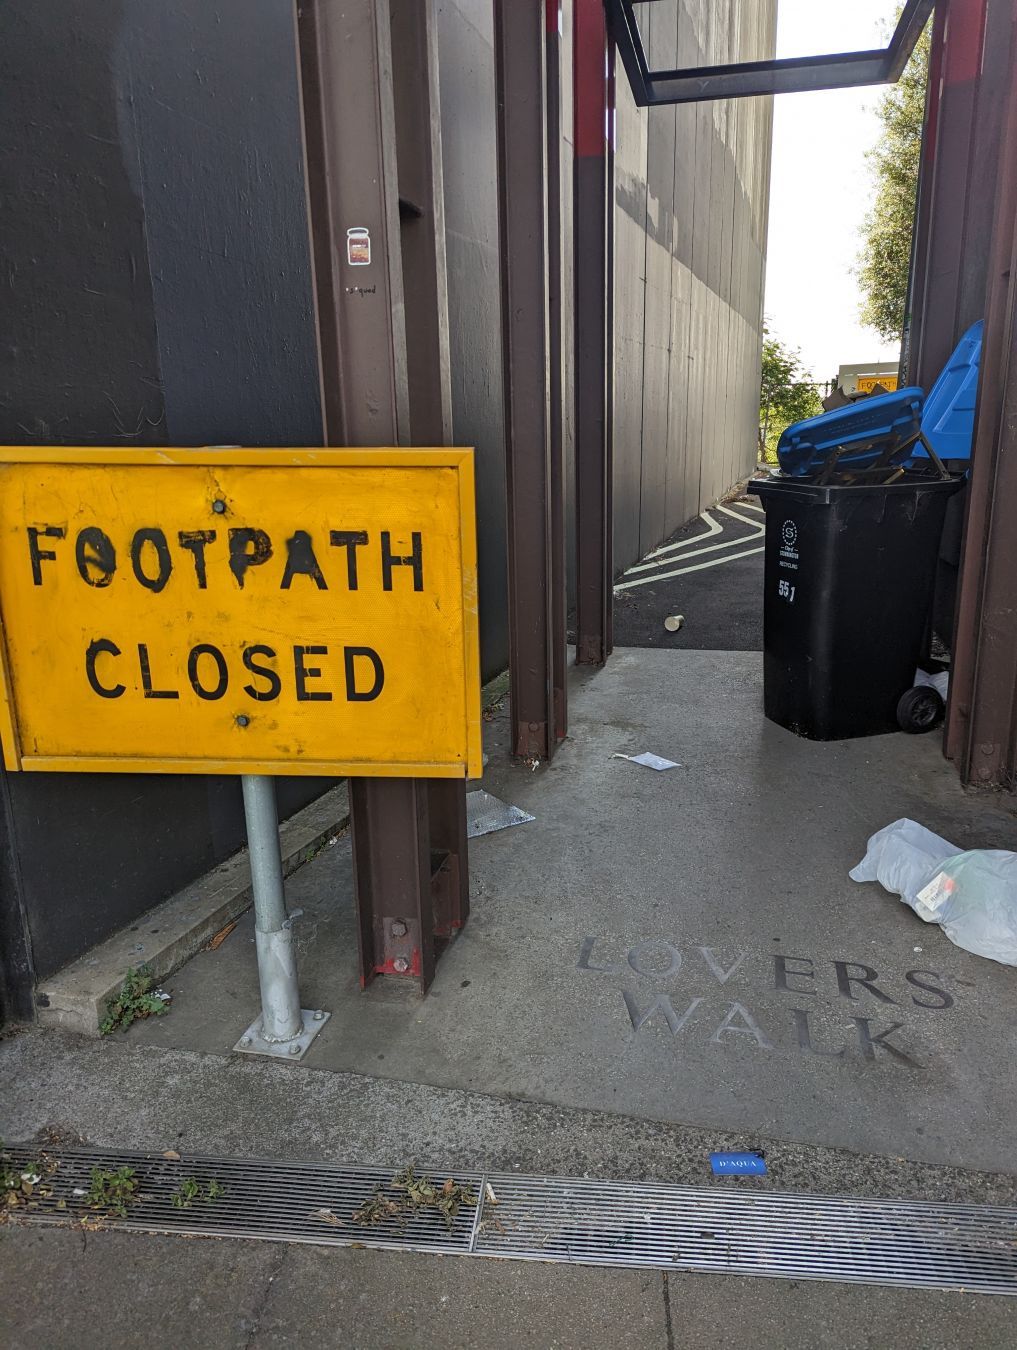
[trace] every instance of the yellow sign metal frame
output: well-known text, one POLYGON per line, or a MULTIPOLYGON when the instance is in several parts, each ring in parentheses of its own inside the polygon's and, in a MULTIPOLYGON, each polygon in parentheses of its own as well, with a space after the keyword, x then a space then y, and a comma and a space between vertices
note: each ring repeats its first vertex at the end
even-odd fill
MULTIPOLYGON (((451 778, 478 777, 482 771, 479 644, 477 601, 477 554, 473 450, 454 448, 413 449, 387 448, 356 449, 324 448, 292 449, 209 448, 183 449, 178 448, 40 447, 0 447, 0 745, 7 770, 37 772, 103 772, 188 774, 203 773, 344 776, 417 777, 451 778), (14 662, 30 643, 26 636, 32 626, 26 615, 24 594, 32 590, 32 576, 26 577, 27 562, 23 551, 15 553, 12 535, 19 521, 25 531, 32 523, 24 514, 28 507, 28 497, 24 490, 25 481, 24 465, 43 472, 32 476, 32 483, 42 482, 44 476, 66 489, 70 470, 84 467, 104 469, 159 468, 167 475, 158 479, 158 493, 153 489, 151 516, 158 517, 165 500, 172 500, 172 486, 176 480, 183 487, 183 481, 171 478, 174 470, 203 470, 209 482, 217 482, 216 471, 222 471, 222 483, 227 484, 230 479, 229 470, 287 470, 303 479, 318 470, 372 470, 370 477, 358 480, 372 485, 374 496, 361 494, 365 502, 385 496, 384 487, 389 480, 395 487, 390 497, 392 514, 400 521, 403 536, 407 533, 406 521, 417 507, 417 495, 405 492, 406 483, 425 485, 425 479, 406 479, 406 471, 446 471, 443 477, 432 475, 429 482, 439 484, 427 501, 431 520, 440 534, 439 545, 434 552, 439 556, 441 589, 436 588, 433 597, 421 597, 414 614, 411 633, 405 645, 410 648, 418 627, 422 633, 438 634, 436 668, 434 681, 427 680, 428 667, 414 656, 418 663, 411 668, 426 681, 427 689, 421 692, 420 716, 403 716, 403 726, 393 726, 391 737, 379 739, 381 733, 377 728, 373 735, 373 748, 369 754, 351 753, 337 746, 336 753, 307 753, 298 747, 290 754, 275 751, 250 757, 255 745, 245 748, 244 742, 255 739, 233 729, 256 724, 264 705, 252 704, 249 717, 246 711, 233 713, 229 734, 231 740, 229 753, 168 754, 164 752, 150 755, 135 748, 123 754, 112 751, 96 753, 93 746, 80 752, 64 747, 58 754, 39 746, 38 735, 26 724, 25 709, 29 704, 25 681, 20 680, 14 662), (400 758, 400 743, 405 740, 410 746, 426 743, 429 733, 428 728, 432 720, 436 728, 440 722, 441 734, 433 734, 440 753, 412 753, 406 758, 400 758), (392 471, 384 481, 378 478, 377 471, 392 471), (17 629, 6 620, 17 612, 17 629), (454 484, 446 475, 451 470, 454 475, 454 484), (448 517, 457 511, 458 517, 454 522, 448 517), (232 752, 233 742, 237 747, 236 756, 232 752)), ((71 524, 76 525, 88 519, 87 510, 91 504, 85 503, 84 514, 78 513, 75 520, 58 526, 66 532, 57 536, 57 542, 43 536, 37 519, 34 527, 31 563, 33 569, 44 567, 46 579, 57 574, 52 569, 62 566, 67 570, 67 558, 75 549, 70 537, 71 524), (51 559, 61 545, 69 552, 61 554, 60 564, 51 559)), ((382 572, 387 568, 385 592, 399 592, 392 598, 391 610, 404 609, 411 601, 410 592, 423 589, 416 585, 417 573, 415 568, 405 567, 396 572, 393 566, 412 563, 411 557, 396 557, 401 536, 394 530, 389 543, 389 534, 382 535, 382 550, 389 550, 382 560, 382 572)), ((381 593, 382 582, 377 580, 361 587, 368 593, 372 584, 377 594, 359 596, 360 622, 365 625, 375 622, 388 603, 381 593)), ((86 547, 84 559, 79 542, 76 565, 79 575, 89 586, 108 585, 108 581, 89 579, 98 563, 86 547)), ((146 647, 144 697, 181 700, 170 706, 179 712, 186 712, 186 689, 181 693, 150 693, 151 680, 146 647)), ((133 582, 118 580, 119 594, 133 605, 136 612, 145 613, 139 606, 142 602, 151 609, 154 602, 148 593, 131 602, 128 588, 133 582)), ((297 594, 300 603, 307 607, 314 598, 314 587, 307 585, 307 569, 296 569, 304 572, 303 582, 285 594, 297 594)), ((67 726, 74 715, 81 728, 81 706, 69 707, 66 713, 53 712, 54 725, 67 726)), ((301 696, 300 675, 318 680, 317 688, 322 688, 322 672, 309 667, 297 672, 297 698, 301 696)), ((361 700, 366 696, 351 689, 351 663, 354 658, 348 658, 346 664, 346 700, 361 700)), ((77 607, 68 605, 65 593, 53 612, 57 615, 56 626, 59 630, 63 615, 77 607)), ((258 619, 263 609, 250 609, 254 602, 250 599, 246 623, 256 631, 258 619), (253 623, 249 620, 252 613, 257 617, 253 623)), ((285 484, 287 491, 296 491, 291 475, 275 478, 274 487, 285 484)), ((209 622, 223 622, 223 632, 228 631, 228 614, 217 613, 210 615, 209 622)), ((41 696, 36 699, 36 709, 45 708, 48 717, 52 711, 53 697, 44 703, 41 696)), ((82 606, 93 604, 95 591, 81 590, 82 606)), ((208 718, 208 704, 194 704, 196 711, 192 716, 208 718)), ((218 721, 209 740, 217 743, 223 740, 218 721)), ((105 676, 106 681, 119 679, 120 666, 102 666, 103 671, 114 669, 119 673, 105 676)), ((318 487, 322 489, 338 480, 324 473, 318 487)), ((226 511, 225 499, 217 504, 206 497, 206 506, 226 511)), ((356 562, 349 564, 350 585, 355 589, 356 562)), ((300 652, 326 650, 323 646, 299 647, 300 652)), ((88 739, 88 726, 83 732, 67 732, 71 737, 79 733, 84 741, 88 739)), ((372 649, 358 648, 343 648, 344 657, 348 651, 357 653, 372 649)), ((227 486, 219 490, 223 498, 228 499, 231 492, 227 486)), ((207 524, 230 519, 221 516, 208 519, 207 524)), ((425 637, 421 636, 418 644, 422 652, 426 650, 425 637)), ((312 698, 332 698, 333 694, 315 693, 312 698)), ((255 670, 254 665, 247 665, 247 652, 245 648, 244 661, 247 671, 255 670)), ((327 705, 329 709, 338 708, 341 701, 337 695, 335 704, 327 705)), ((313 489, 309 501, 327 500, 320 495, 314 498, 313 489)), ((264 612, 270 612, 269 601, 262 600, 264 612)), ((65 660, 60 669, 61 678, 66 678, 65 660)), ((105 706, 97 702, 98 714, 104 714, 105 706)), ((214 606, 215 588, 206 591, 206 596, 212 596, 214 606)), ((57 630, 54 640, 58 649, 61 634, 57 630)), ((320 741, 323 735, 316 732, 310 739, 320 741)), ((282 633, 283 640, 291 640, 292 634, 282 633)), ((192 474, 191 502, 195 501, 192 474)), ((135 560, 135 575, 139 580, 138 564, 135 560)), ((346 551, 346 566, 349 562, 350 550, 346 551)), ((209 694, 198 691, 201 698, 207 698, 209 694)), ((247 677, 253 686, 255 674, 247 677)), ((290 585, 283 576, 282 587, 290 585)), ((414 542, 422 537, 418 534, 413 534, 414 542)), ((283 740, 283 732, 278 732, 278 740, 283 740)), ((70 624, 84 621, 72 618, 70 624)), ((199 585, 206 584, 202 574, 199 585)), ((194 616, 188 609, 187 620, 194 616)), ((116 609, 111 606, 110 613, 117 614, 116 609)), ((36 637, 36 647, 43 640, 36 637)), ((93 658, 92 673, 97 668, 93 658)), ((136 683, 129 692, 136 693, 136 683)), ((286 539, 287 548, 294 542, 286 539)), ((204 574, 204 552, 201 565, 204 574)), ((192 677, 192 684, 197 691, 197 685, 192 677)), ((393 704, 398 704, 398 691, 393 704)), ((186 742, 186 732, 184 727, 182 734, 186 742)), ((103 734, 95 730, 93 737, 103 734)), ((51 623, 48 632, 55 632, 51 623)), ((92 479, 93 486, 101 480, 92 479)), ((335 677, 341 683, 341 673, 335 677)), ((322 661, 321 656, 310 660, 322 661)), ((69 704, 78 696, 74 693, 69 704)), ((330 595, 329 604, 335 603, 330 595)))

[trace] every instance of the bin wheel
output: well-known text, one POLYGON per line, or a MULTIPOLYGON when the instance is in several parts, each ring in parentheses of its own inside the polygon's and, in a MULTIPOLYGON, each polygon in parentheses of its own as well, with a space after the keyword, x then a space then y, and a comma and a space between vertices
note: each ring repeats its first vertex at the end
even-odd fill
POLYGON ((902 731, 913 734, 926 732, 934 728, 941 720, 945 712, 944 702, 937 690, 930 686, 916 686, 906 691, 899 700, 896 713, 898 723, 902 731))

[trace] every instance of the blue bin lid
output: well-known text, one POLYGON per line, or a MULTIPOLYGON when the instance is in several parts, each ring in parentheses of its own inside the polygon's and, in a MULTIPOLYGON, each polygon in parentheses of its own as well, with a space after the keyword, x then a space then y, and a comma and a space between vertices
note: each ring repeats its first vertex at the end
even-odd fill
MULTIPOLYGON (((978 321, 964 334, 926 399, 922 420, 922 430, 941 460, 970 460, 983 333, 983 321, 978 321)), ((928 460, 924 450, 919 444, 915 449, 914 460, 928 460)))
POLYGON ((786 474, 798 477, 819 473, 835 450, 857 444, 858 450, 840 455, 839 466, 861 469, 889 453, 888 463, 904 462, 912 453, 910 445, 921 429, 924 400, 923 390, 913 385, 889 394, 866 398, 858 402, 791 425, 779 438, 777 454, 781 470, 786 474))

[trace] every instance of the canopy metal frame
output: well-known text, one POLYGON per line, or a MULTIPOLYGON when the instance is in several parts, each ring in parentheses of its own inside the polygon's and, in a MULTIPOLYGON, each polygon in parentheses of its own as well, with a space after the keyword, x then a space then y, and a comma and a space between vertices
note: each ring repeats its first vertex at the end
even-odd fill
POLYGON ((660 0, 604 0, 612 34, 638 106, 658 106, 722 99, 897 83, 935 6, 935 0, 908 0, 887 48, 805 57, 787 58, 671 70, 650 70, 635 10, 660 0))

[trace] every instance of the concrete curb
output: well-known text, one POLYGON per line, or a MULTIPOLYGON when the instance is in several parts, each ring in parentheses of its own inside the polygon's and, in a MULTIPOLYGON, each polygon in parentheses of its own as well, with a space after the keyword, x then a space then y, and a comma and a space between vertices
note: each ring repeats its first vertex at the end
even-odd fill
MULTIPOLYGON (((247 909, 251 902, 251 883, 248 853, 246 848, 142 916, 136 924, 122 930, 39 985, 37 996, 38 1022, 96 1038, 109 999, 120 989, 128 969, 144 964, 150 967, 157 980, 163 980, 202 948, 213 936, 247 909)), ((347 784, 342 783, 283 823, 280 830, 284 875, 289 876, 318 852, 336 832, 349 825, 347 784)))

